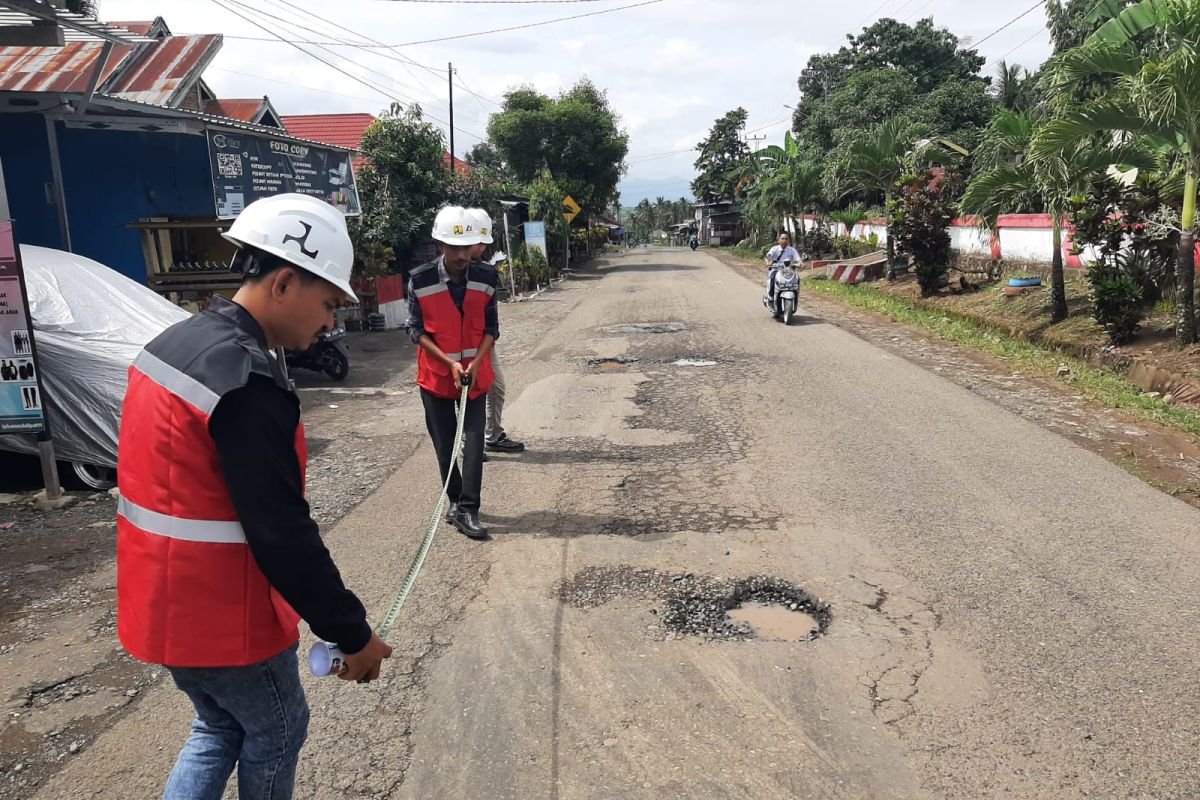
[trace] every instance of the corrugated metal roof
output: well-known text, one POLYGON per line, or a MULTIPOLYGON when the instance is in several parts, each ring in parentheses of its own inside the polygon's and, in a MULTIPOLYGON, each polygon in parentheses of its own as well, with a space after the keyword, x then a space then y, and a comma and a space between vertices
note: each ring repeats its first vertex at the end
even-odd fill
POLYGON ((259 115, 267 104, 266 98, 248 99, 228 99, 222 98, 207 101, 201 109, 204 113, 221 116, 246 122, 257 122, 259 115))
POLYGON ((111 84, 103 87, 103 93, 155 105, 174 105, 184 91, 192 85, 223 44, 220 34, 206 34, 197 36, 172 36, 146 46, 138 52, 128 66, 123 66, 111 84))
POLYGON ((147 36, 154 27, 156 21, 111 21, 106 24, 111 28, 123 29, 141 36, 147 36))
POLYGON ((195 119, 217 126, 248 131, 279 139, 284 139, 324 148, 339 150, 350 150, 354 149, 322 141, 305 138, 284 130, 210 114, 165 106, 148 104, 116 97, 98 96, 92 101, 92 106, 108 108, 121 111, 130 111, 172 119, 195 119))
POLYGON ((340 114, 285 115, 281 119, 285 127, 294 135, 351 149, 358 149, 363 135, 376 119, 374 115, 367 113, 340 114))
MULTIPOLYGON (((104 43, 94 42, 69 42, 63 47, 0 47, 0 90, 36 92, 82 92, 87 90, 97 61, 103 50, 104 43)), ((115 45, 105 67, 102 80, 109 79, 134 48, 128 45, 115 45)))
POLYGON ((147 40, 142 35, 124 28, 106 23, 53 6, 43 0, 35 0, 19 4, 6 0, 0 0, 0 26, 14 26, 31 25, 40 20, 54 20, 62 27, 65 41, 84 41, 88 42, 109 41, 116 43, 129 43, 147 40))

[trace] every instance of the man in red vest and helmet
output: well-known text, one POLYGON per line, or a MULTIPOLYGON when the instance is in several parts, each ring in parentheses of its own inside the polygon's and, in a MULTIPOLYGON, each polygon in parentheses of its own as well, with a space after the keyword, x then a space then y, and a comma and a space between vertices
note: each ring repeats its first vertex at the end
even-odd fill
POLYGON ((418 348, 418 381, 425 410, 427 427, 437 454, 443 484, 449 475, 448 497, 452 505, 447 518, 462 534, 475 539, 489 538, 479 519, 482 488, 486 395, 494 380, 491 351, 500 334, 495 293, 498 273, 472 261, 472 254, 480 239, 475 218, 462 207, 452 206, 439 210, 433 228, 433 237, 440 245, 442 256, 411 271, 409 285, 410 335, 418 348), (465 411, 462 471, 453 462, 453 448, 456 429, 456 405, 464 385, 470 385, 465 411))
POLYGON ((216 296, 209 309, 166 330, 146 347, 131 366, 119 441, 118 570, 118 634, 123 645, 136 659, 166 666, 179 689, 192 700, 197 716, 163 793, 166 800, 219 800, 236 765, 240 797, 277 800, 292 798, 296 767, 309 716, 297 665, 298 621, 303 618, 319 638, 336 643, 346 656, 342 679, 373 680, 392 650, 370 628, 362 603, 345 586, 303 498, 306 448, 299 401, 270 350, 277 347, 305 350, 332 324, 334 309, 356 299, 349 282, 353 251, 342 214, 321 200, 296 193, 263 198, 246 207, 224 236, 239 247, 232 266, 244 279, 232 302, 216 296))

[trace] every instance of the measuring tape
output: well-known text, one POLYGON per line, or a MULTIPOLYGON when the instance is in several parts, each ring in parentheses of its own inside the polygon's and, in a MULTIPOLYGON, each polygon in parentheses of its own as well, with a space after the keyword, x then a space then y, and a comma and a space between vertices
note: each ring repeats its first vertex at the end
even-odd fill
MULTIPOLYGON (((430 549, 438 527, 444 516, 446 504, 448 500, 447 492, 455 463, 462 471, 461 460, 469 385, 463 385, 456 413, 456 430, 452 453, 451 466, 420 546, 408 569, 401 587, 376 632, 381 639, 385 639, 393 626, 406 599, 413 587, 430 549)), ((315 642, 310 651, 310 669, 315 676, 322 677, 340 672, 345 658, 336 644, 327 642, 315 642)))

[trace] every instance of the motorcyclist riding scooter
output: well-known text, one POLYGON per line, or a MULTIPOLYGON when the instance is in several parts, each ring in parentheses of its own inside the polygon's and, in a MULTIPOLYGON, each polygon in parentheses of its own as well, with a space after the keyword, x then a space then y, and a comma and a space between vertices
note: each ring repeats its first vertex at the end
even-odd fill
MULTIPOLYGON (((786 232, 781 232, 778 238, 777 243, 764 257, 764 262, 770 269, 766 290, 763 300, 764 306, 771 310, 775 318, 785 317, 785 324, 790 323, 791 313, 786 309, 781 307, 776 296, 776 290, 777 276, 782 268, 788 267, 789 271, 792 265, 799 266, 802 259, 800 255, 790 244, 790 235, 786 232)), ((795 312, 795 299, 793 295, 790 311, 795 312)), ((798 285, 794 287, 789 286, 789 290, 798 290, 798 285)), ((793 273, 789 278, 795 277, 793 273)))

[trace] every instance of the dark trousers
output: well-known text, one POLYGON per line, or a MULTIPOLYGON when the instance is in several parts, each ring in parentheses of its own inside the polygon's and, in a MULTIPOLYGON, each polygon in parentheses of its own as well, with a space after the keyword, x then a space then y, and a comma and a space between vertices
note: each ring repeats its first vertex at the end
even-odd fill
POLYGON ((452 464, 452 451, 456 429, 456 400, 441 398, 422 388, 421 392, 427 427, 437 454, 442 483, 445 483, 447 475, 453 468, 447 493, 450 502, 457 503, 463 511, 479 512, 480 507, 483 471, 484 437, 486 414, 486 394, 467 402, 464 426, 463 467, 461 476, 457 464, 452 464))

